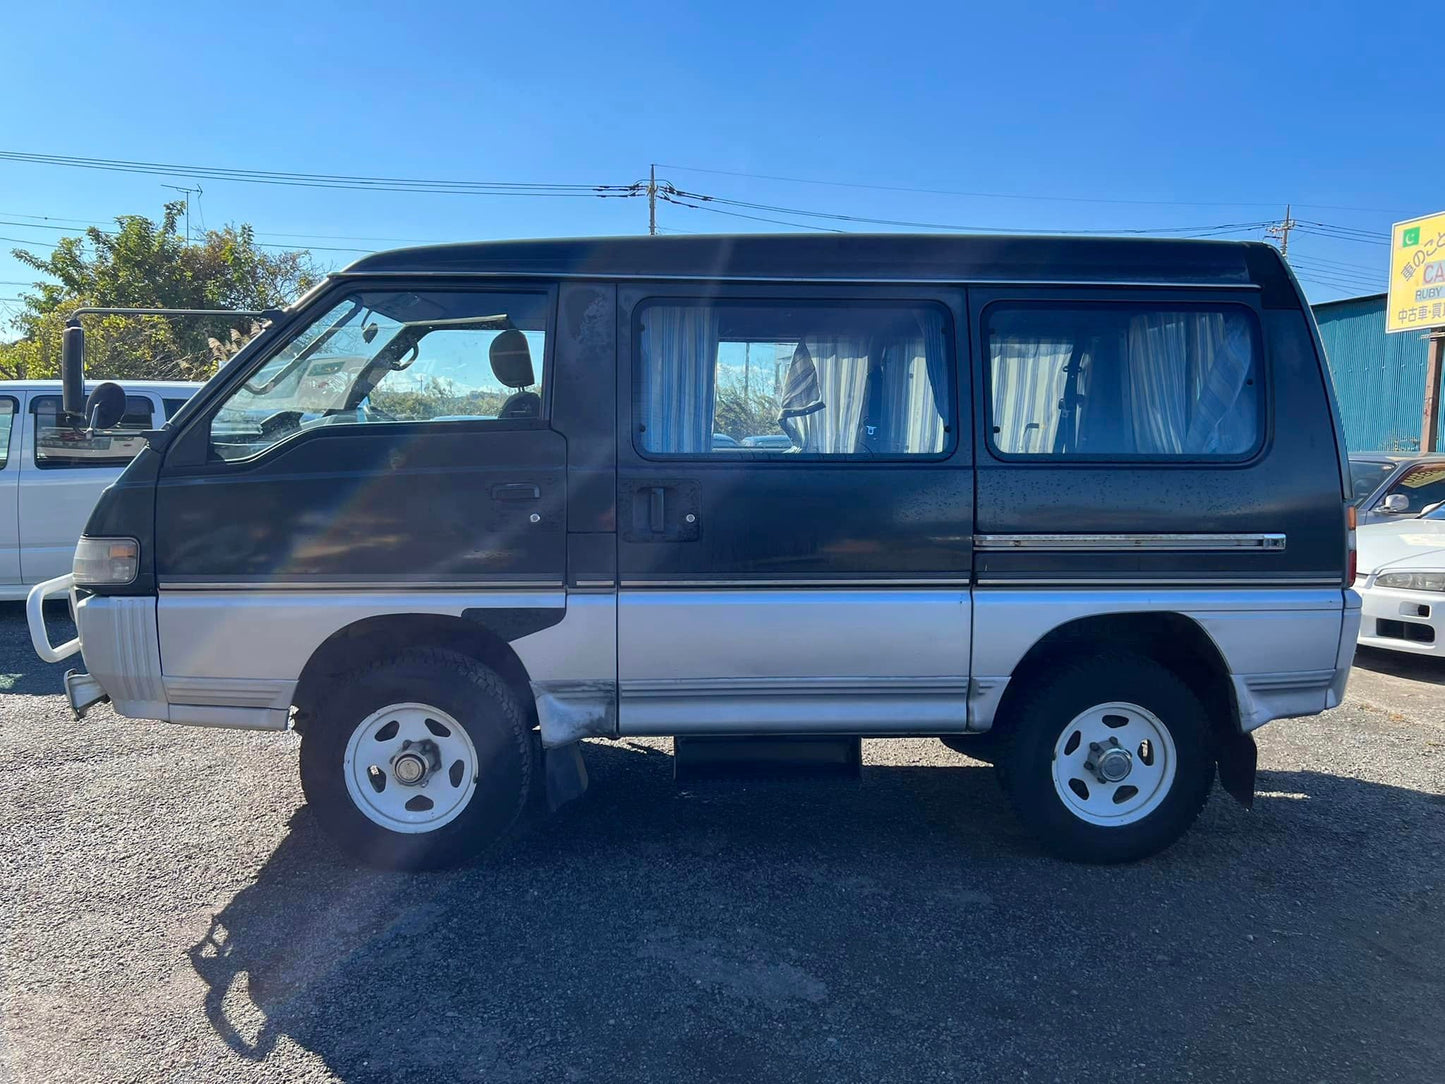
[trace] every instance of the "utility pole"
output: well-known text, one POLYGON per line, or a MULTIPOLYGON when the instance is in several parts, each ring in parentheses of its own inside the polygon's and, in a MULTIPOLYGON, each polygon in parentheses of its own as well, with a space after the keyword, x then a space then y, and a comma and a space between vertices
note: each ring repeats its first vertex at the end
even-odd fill
POLYGON ((1445 353, 1445 329, 1437 328, 1429 333, 1420 450, 1422 454, 1436 453, 1440 407, 1440 390, 1442 374, 1442 357, 1445 353))
POLYGON ((1280 239, 1280 254, 1286 258, 1288 254, 1288 239, 1290 231, 1298 225, 1292 217, 1291 205, 1287 204, 1284 220, 1278 224, 1267 227, 1266 234, 1280 239))
POLYGON ((201 196, 203 189, 198 185, 193 188, 169 185, 161 185, 163 187, 184 193, 185 202, 185 233, 187 245, 191 242, 191 232, 189 216, 190 202, 190 195, 194 192, 197 196, 201 196))
POLYGON ((656 203, 657 187, 655 173, 655 163, 650 165, 650 174, 647 189, 649 212, 649 236, 655 236, 657 232, 656 217, 656 203))

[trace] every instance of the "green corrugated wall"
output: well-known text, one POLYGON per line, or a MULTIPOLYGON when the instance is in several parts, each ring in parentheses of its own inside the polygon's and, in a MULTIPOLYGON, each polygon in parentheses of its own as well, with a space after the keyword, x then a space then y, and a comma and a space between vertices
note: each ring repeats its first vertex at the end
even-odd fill
POLYGON ((1326 353, 1350 451, 1379 451, 1406 452, 1418 450, 1427 352, 1425 335, 1415 332, 1385 334, 1385 296, 1381 295, 1320 304, 1313 307, 1326 353))

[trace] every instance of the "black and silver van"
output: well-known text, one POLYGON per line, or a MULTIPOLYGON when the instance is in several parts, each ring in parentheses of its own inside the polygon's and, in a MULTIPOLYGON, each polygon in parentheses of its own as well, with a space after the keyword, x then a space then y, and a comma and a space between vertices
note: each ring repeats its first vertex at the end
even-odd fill
POLYGON ((539 778, 558 802, 586 785, 578 739, 671 734, 680 753, 722 740, 808 739, 855 749, 858 738, 932 735, 993 762, 1019 817, 1052 852, 1089 862, 1133 860, 1169 845, 1195 820, 1216 778, 1246 805, 1254 793, 1255 727, 1339 704, 1357 637, 1347 459, 1311 311, 1277 252, 1265 245, 1203 241, 857 235, 643 238, 462 244, 379 253, 355 263, 282 313, 158 433, 91 515, 72 576, 43 583, 30 598, 31 635, 48 659, 83 650, 87 670, 65 680, 75 710, 107 698, 122 716, 210 726, 300 730, 302 783, 317 815, 346 850, 375 863, 414 867, 446 863, 485 846, 511 825, 539 778), (41 601, 69 590, 80 637, 56 648, 47 641, 41 601))

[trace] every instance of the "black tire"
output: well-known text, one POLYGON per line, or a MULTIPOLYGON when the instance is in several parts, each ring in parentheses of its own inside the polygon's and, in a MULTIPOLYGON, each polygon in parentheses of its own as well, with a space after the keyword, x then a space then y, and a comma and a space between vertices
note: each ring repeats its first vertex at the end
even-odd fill
POLYGON ((994 730, 983 732, 944 736, 939 739, 945 746, 957 753, 991 764, 996 763, 1001 744, 999 731, 994 730))
POLYGON ((529 798, 534 768, 534 745, 525 713, 515 693, 494 671, 465 655, 441 649, 414 649, 339 678, 315 709, 301 738, 300 777, 308 803, 325 830, 345 852, 367 864, 390 869, 423 869, 453 865, 480 854, 502 839, 518 818, 529 798), (347 788, 344 763, 346 748, 355 729, 369 716, 389 705, 417 702, 441 709, 462 725, 477 752, 477 786, 456 818, 430 831, 411 833, 394 831, 370 819, 355 803, 347 788))
POLYGON ((1154 661, 1135 655, 1090 655, 1060 667, 1021 692, 1011 711, 997 765, 999 782, 1019 818, 1046 849, 1061 858, 1088 863, 1118 863, 1134 861, 1159 852, 1178 840, 1198 818, 1213 785, 1215 761, 1207 713, 1195 695, 1174 673, 1154 661), (1174 778, 1158 805, 1140 819, 1128 824, 1104 826, 1083 819, 1060 797, 1053 778, 1055 749, 1067 726, 1088 709, 1114 701, 1137 705, 1152 713, 1168 732, 1177 753, 1174 778))

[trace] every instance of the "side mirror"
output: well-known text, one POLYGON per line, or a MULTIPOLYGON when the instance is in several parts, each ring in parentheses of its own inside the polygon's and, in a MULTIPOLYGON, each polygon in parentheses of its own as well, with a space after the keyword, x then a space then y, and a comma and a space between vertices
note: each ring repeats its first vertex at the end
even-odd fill
POLYGON ((62 399, 62 412, 74 416, 81 415, 86 407, 84 388, 84 330, 78 323, 72 323, 63 328, 61 359, 62 399))
POLYGON ((97 386, 86 401, 84 410, 88 427, 92 430, 105 430, 114 428, 125 416, 127 396, 123 388, 114 382, 106 382, 97 386))
POLYGON ((1397 514, 1409 511, 1409 498, 1403 493, 1391 493, 1384 498, 1377 507, 1386 513, 1397 514))

